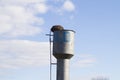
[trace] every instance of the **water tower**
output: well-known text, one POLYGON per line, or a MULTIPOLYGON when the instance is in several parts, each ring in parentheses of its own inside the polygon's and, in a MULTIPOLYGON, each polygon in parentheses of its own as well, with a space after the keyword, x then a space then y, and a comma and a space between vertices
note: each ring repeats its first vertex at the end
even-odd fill
POLYGON ((51 30, 53 33, 53 55, 57 60, 57 79, 55 80, 69 80, 69 62, 72 57, 74 54, 73 55, 74 45, 74 33, 76 33, 72 30, 67 30, 63 28, 63 27, 59 25, 56 25, 52 27, 51 30))

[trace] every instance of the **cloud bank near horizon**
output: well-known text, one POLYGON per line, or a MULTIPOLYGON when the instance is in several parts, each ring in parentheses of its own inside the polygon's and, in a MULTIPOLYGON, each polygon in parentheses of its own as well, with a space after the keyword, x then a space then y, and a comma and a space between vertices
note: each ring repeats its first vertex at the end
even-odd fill
MULTIPOLYGON (((0 69, 16 69, 28 67, 35 67, 48 66, 49 64, 49 58, 50 60, 49 55, 50 55, 49 48, 49 42, 39 42, 27 40, 0 40, 0 69)), ((74 58, 72 66, 78 68, 89 67, 94 65, 96 61, 95 57, 93 55, 89 54, 82 54, 78 55, 74 55, 77 57, 74 58)), ((56 60, 57 59, 53 58, 53 62, 56 62, 56 60)))
POLYGON ((48 65, 49 63, 49 43, 47 42, 38 42, 26 40, 3 40, 5 41, 0 40, 0 69, 13 69, 26 67, 30 66, 28 67, 34 67, 48 65))

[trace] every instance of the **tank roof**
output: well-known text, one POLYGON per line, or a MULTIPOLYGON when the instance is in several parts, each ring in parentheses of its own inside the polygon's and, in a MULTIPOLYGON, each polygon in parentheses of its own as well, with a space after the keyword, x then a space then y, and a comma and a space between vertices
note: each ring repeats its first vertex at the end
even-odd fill
POLYGON ((51 29, 52 32, 57 31, 64 30, 64 28, 60 25, 54 25, 51 29))

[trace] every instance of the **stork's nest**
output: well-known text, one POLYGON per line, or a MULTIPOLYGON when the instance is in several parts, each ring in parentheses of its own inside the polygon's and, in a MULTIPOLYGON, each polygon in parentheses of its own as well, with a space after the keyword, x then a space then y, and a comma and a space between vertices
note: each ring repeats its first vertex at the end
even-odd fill
POLYGON ((54 25, 51 29, 52 32, 57 31, 64 30, 64 28, 60 25, 54 25))

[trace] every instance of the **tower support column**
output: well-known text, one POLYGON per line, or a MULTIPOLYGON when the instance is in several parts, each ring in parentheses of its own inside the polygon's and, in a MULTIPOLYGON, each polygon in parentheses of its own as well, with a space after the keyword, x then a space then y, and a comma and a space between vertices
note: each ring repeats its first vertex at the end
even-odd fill
POLYGON ((57 59, 57 80, 69 80, 69 59, 57 59))

